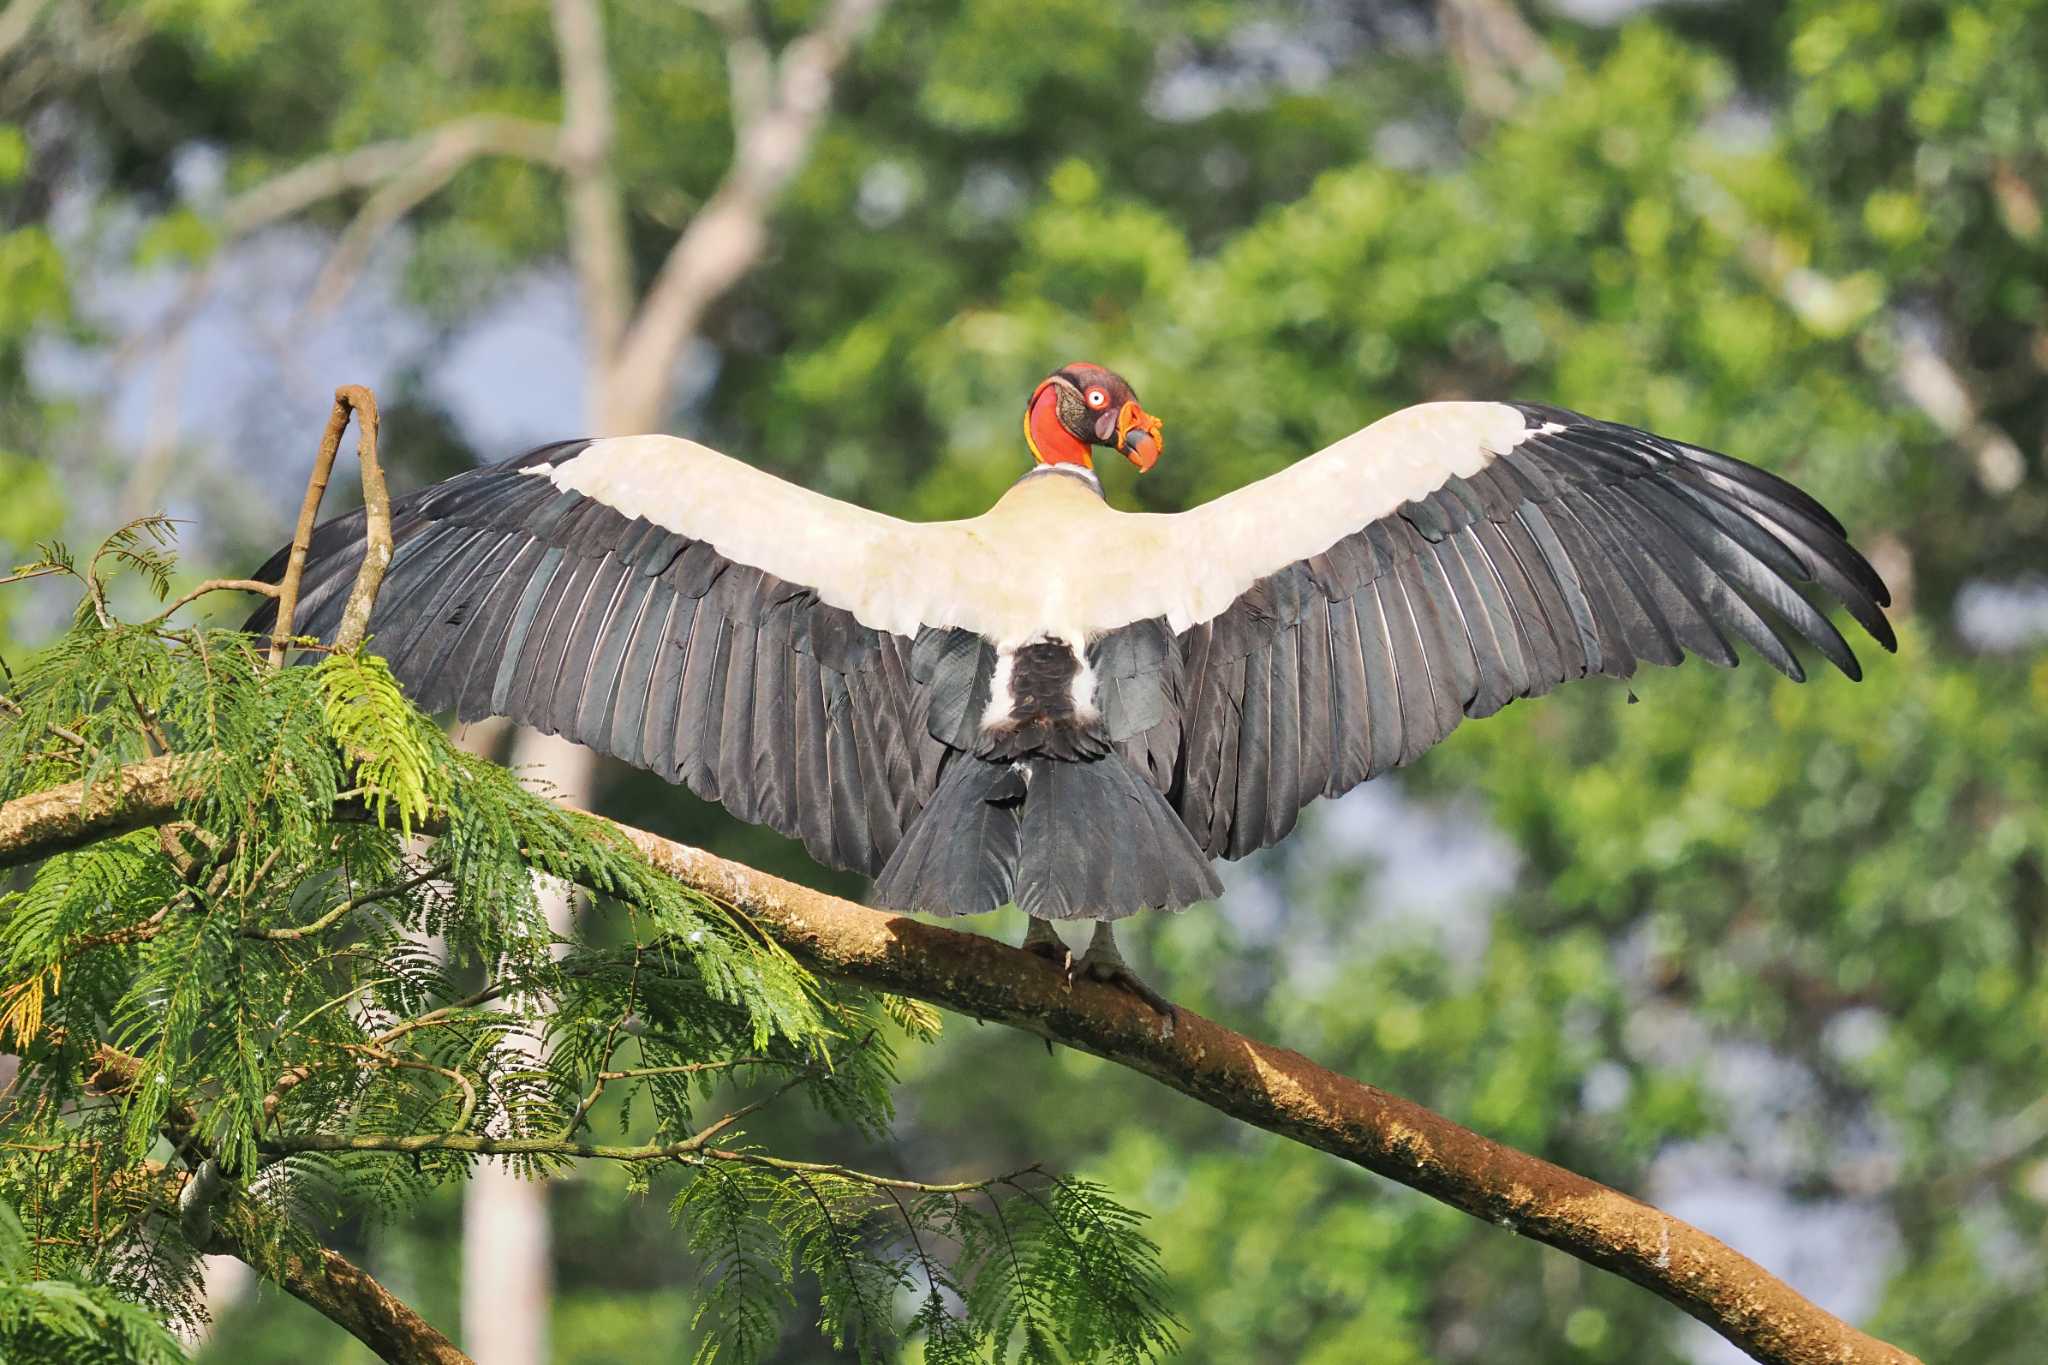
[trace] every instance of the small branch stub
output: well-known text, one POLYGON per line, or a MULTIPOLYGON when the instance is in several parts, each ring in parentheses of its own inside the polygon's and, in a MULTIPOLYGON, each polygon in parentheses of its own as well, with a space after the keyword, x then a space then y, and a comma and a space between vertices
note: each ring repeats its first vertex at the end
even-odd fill
MULTIPOLYGON (((382 580, 394 554, 389 495, 378 457, 379 415, 374 395, 364 386, 346 386, 336 391, 336 411, 345 426, 347 410, 353 409, 359 429, 357 450, 367 514, 365 557, 344 610, 334 643, 337 650, 354 650, 363 642, 382 580)), ((340 432, 330 418, 337 442, 340 432)))
POLYGON ((277 591, 278 607, 270 655, 272 667, 282 666, 290 639, 300 596, 305 561, 340 443, 353 413, 359 422, 358 454, 367 517, 365 557, 336 633, 335 648, 354 649, 364 638, 377 592, 393 555, 389 495, 377 454, 379 419, 375 396, 365 386, 349 385, 338 389, 300 510, 283 577, 277 591))

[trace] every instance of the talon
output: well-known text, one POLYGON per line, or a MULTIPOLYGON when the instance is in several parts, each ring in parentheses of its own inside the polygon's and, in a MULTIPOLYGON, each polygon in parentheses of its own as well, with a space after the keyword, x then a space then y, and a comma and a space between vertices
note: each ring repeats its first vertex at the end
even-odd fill
POLYGON ((1047 961, 1061 972, 1065 985, 1071 986, 1075 972, 1075 960, 1071 952, 1064 944, 1052 943, 1028 943, 1023 946, 1025 950, 1047 961))
POLYGON ((1064 985, 1071 987, 1074 977, 1076 963, 1071 951, 1048 920, 1031 916, 1021 947, 1049 962, 1061 972, 1064 985))
POLYGON ((1110 923, 1098 920, 1088 950, 1079 963, 1079 970, 1091 980, 1118 986, 1135 995, 1162 1016, 1166 1033, 1172 1033, 1176 1010, 1172 1003, 1137 976, 1123 959, 1114 939, 1110 923))
POLYGON ((1136 996, 1169 1022, 1175 1017, 1176 1007, 1162 995, 1151 987, 1121 962, 1092 961, 1084 959, 1081 965, 1082 972, 1090 979, 1105 984, 1117 986, 1136 996))

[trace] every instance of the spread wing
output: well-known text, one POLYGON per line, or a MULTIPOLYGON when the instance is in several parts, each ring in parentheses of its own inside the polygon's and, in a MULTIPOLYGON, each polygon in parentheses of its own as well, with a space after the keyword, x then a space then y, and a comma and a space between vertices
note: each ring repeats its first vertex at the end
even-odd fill
POLYGON ((1235 858, 1285 837, 1303 806, 1415 759, 1461 722, 1577 677, 1629 677, 1641 662, 1676 664, 1687 651, 1733 666, 1739 640, 1795 681, 1805 678, 1788 631, 1853 678, 1861 675, 1853 652, 1807 592, 1834 598, 1886 649, 1894 648, 1884 584, 1825 508, 1789 482, 1721 454, 1555 408, 1524 404, 1446 403, 1407 409, 1259 483, 1182 515, 1184 555, 1206 546, 1210 576, 1236 571, 1239 587, 1227 607, 1170 637, 1165 616, 1109 632, 1096 645, 1099 697, 1122 751, 1151 775, 1210 854, 1235 858))
MULTIPOLYGON (((1109 741, 1166 795, 1207 853, 1236 857, 1284 837, 1302 806, 1417 758, 1461 721, 1582 676, 1629 677, 1641 661, 1676 664, 1687 650, 1729 665, 1741 640, 1795 680, 1804 677, 1787 632, 1857 677, 1855 656, 1807 594, 1832 597, 1889 649, 1885 586, 1822 506, 1786 481, 1711 451, 1549 407, 1441 402, 1406 409, 1269 478, 1178 516, 1124 516, 1057 479, 1029 482, 974 522, 910 524, 815 494, 687 441, 657 436, 562 443, 407 496, 394 507, 395 553, 370 626, 378 649, 425 708, 510 716, 680 781, 743 818, 800 838, 820 861, 873 874, 885 865, 953 755, 972 749, 998 681, 999 654, 1047 633, 1087 644, 1087 685, 1109 741)), ((331 635, 362 556, 362 513, 322 526, 313 539, 296 630, 331 635)))
MULTIPOLYGON (((820 862, 876 873, 930 793, 945 749, 932 733, 955 731, 973 696, 932 684, 944 651, 915 648, 917 621, 898 631, 866 624, 849 608, 890 600, 872 565, 899 558, 902 538, 930 531, 812 493, 690 442, 663 436, 561 443, 397 499, 393 514, 395 551, 370 622, 375 647, 425 710, 511 717, 679 781, 743 818, 799 838, 820 862)), ((362 556, 362 512, 322 525, 311 542, 295 631, 324 638, 332 636, 362 556)), ((282 552, 260 574, 275 581, 285 564, 282 552)), ((979 655, 950 670, 973 678, 979 655)), ((270 629, 273 610, 263 611, 249 628, 270 629)))

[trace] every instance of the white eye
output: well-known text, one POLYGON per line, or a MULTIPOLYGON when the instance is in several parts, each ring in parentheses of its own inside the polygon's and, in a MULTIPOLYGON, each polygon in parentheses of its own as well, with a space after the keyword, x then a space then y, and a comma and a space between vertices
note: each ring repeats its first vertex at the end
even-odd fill
POLYGON ((1087 403, 1091 408, 1100 409, 1107 405, 1110 397, 1104 389, 1096 387, 1087 390, 1085 396, 1087 403))

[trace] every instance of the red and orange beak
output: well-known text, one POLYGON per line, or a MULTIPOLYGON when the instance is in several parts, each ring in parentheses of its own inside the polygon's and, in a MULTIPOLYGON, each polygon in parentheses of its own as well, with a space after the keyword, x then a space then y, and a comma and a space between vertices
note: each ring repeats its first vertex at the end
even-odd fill
POLYGON ((1127 401, 1118 413, 1115 430, 1115 446, 1140 473, 1148 472, 1155 464, 1163 450, 1162 420, 1145 412, 1136 401, 1127 401))

